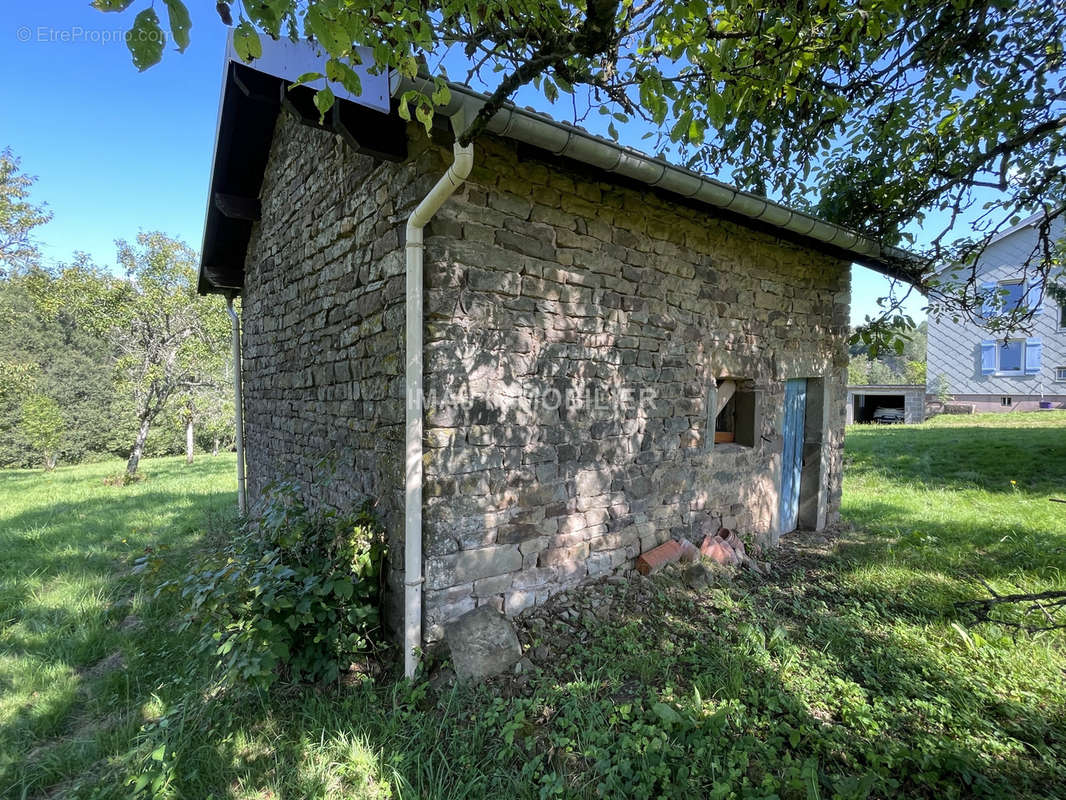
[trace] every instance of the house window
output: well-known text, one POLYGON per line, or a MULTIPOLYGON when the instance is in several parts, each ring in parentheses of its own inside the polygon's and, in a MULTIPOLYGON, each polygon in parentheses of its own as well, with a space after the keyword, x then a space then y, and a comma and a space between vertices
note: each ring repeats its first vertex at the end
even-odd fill
POLYGON ((1012 397, 1008 396, 1002 396, 1001 399, 1001 406, 1009 407, 1012 406, 1012 397))
POLYGON ((1024 364, 1024 341, 1016 339, 1003 342, 997 349, 997 373, 1006 374, 1022 373, 1024 364))
POLYGON ((1066 382, 1066 366, 1060 366, 1055 368, 1055 380, 1058 382, 1066 382))
POLYGON ((1033 375, 1040 373, 1042 344, 1040 338, 991 340, 983 341, 980 346, 980 371, 982 375, 1010 376, 1033 375))
POLYGON ((1005 316, 1018 312, 1024 313, 1030 310, 1037 315, 1042 311, 1042 291, 1039 279, 1034 279, 1027 282, 1017 279, 997 282, 983 282, 980 287, 984 297, 983 317, 989 318, 1001 315, 1005 316))
POLYGON ((712 392, 712 401, 716 410, 713 441, 717 444, 731 443, 747 447, 754 447, 757 439, 758 421, 758 395, 751 382, 732 378, 722 378, 716 382, 712 392))
POLYGON ((1004 281, 999 283, 1000 296, 1003 310, 1009 312, 1013 310, 1019 306, 1025 294, 1024 284, 1020 281, 1004 281))
POLYGON ((1066 304, 1062 304, 1059 309, 1058 328, 1066 331, 1066 304))

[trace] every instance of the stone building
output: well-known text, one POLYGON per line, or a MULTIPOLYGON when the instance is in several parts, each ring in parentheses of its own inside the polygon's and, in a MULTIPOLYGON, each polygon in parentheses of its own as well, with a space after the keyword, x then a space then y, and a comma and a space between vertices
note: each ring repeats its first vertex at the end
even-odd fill
POLYGON ((248 487, 253 505, 270 481, 294 477, 314 501, 346 506, 373 497, 391 535, 390 583, 398 600, 405 584, 405 474, 421 463, 422 639, 438 639, 444 622, 485 603, 514 615, 566 586, 631 565, 635 556, 673 537, 699 538, 724 526, 771 541, 791 528, 819 529, 836 519, 840 503, 850 263, 891 271, 890 260, 854 234, 529 112, 506 107, 474 144, 473 170, 424 228, 423 436, 406 446, 405 222, 454 158, 450 116, 475 112, 483 98, 456 85, 430 136, 419 126, 343 100, 321 124, 306 89, 285 90, 285 79, 232 62, 226 72, 201 272, 201 291, 240 294, 243 306, 243 374, 248 487))

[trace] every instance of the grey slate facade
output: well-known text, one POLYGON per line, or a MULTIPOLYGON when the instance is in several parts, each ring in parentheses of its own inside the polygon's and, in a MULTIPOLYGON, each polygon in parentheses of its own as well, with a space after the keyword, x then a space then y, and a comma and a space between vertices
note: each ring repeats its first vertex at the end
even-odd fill
MULTIPOLYGON (((628 566, 638 554, 674 536, 698 538, 723 526, 771 539, 776 536, 784 380, 808 378, 808 405, 800 525, 819 528, 839 515, 849 291, 849 262, 730 222, 649 189, 612 183, 596 171, 493 136, 479 138, 473 174, 426 229, 424 558, 426 640, 440 637, 443 622, 485 603, 513 614, 574 583, 628 566), (747 397, 749 440, 713 444, 717 380, 734 379, 747 397)), ((389 584, 397 597, 402 587, 404 374, 404 222, 450 161, 450 149, 411 126, 406 160, 397 164, 357 154, 334 135, 280 116, 260 193, 262 213, 253 230, 244 267, 244 368, 249 487, 253 503, 270 481, 296 478, 314 501, 345 505, 376 497, 392 541, 389 584)))
MULTIPOLYGON (((973 404, 977 411, 1034 410, 1042 398, 1058 409, 1066 406, 1066 313, 1051 298, 1045 298, 1031 330, 1009 337, 1017 342, 1012 353, 1003 351, 1003 343, 978 324, 966 320, 930 319, 928 325, 927 366, 928 392, 938 393, 941 378, 946 383, 947 391, 955 400, 973 404)), ((1038 238, 1033 223, 1023 223, 1006 233, 986 249, 978 265, 978 279, 984 290, 1021 278, 1020 266, 1031 256, 1038 238)), ((1035 287, 1032 293, 1035 303, 1038 293, 1035 287)))

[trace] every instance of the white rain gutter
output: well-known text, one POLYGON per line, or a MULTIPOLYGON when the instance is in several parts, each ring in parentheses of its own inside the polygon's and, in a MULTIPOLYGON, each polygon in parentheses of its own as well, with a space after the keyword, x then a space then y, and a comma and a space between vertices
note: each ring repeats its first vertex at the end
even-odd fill
MULTIPOLYGON (((404 669, 407 678, 413 678, 417 664, 417 651, 421 646, 423 567, 422 561, 423 389, 423 228, 442 205, 465 181, 473 166, 473 145, 463 147, 455 142, 453 163, 411 214, 406 226, 406 389, 406 462, 404 523, 405 581, 404 604, 404 669)), ((456 134, 460 131, 459 120, 453 117, 456 134)))
MULTIPOLYGON (((486 132, 529 144, 558 156, 575 160, 616 175, 822 243, 847 253, 856 261, 892 277, 903 277, 901 266, 915 263, 915 257, 900 248, 887 247, 844 227, 827 222, 754 194, 739 190, 726 184, 593 135, 577 127, 556 121, 545 115, 506 104, 487 123, 486 132)), ((451 99, 437 112, 446 115, 462 114, 471 120, 484 104, 488 96, 450 82, 451 99)), ((409 80, 394 74, 391 90, 394 98, 409 90, 418 90, 428 94, 433 91, 433 83, 426 79, 409 80)))
POLYGON ((241 344, 240 319, 233 306, 233 295, 228 295, 227 300, 227 311, 231 320, 234 398, 235 418, 235 444, 237 455, 237 477, 239 510, 243 515, 247 511, 243 417, 243 403, 241 361, 241 344))

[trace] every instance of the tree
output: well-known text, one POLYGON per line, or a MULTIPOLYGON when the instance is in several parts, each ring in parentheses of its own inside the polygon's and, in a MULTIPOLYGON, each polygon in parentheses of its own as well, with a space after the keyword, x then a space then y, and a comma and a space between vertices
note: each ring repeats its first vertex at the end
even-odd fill
POLYGON ((156 232, 139 234, 136 244, 118 241, 118 260, 126 275, 119 277, 99 269, 84 259, 38 281, 33 292, 40 306, 52 314, 62 311, 72 315, 81 326, 107 338, 118 354, 117 367, 123 384, 132 399, 137 426, 127 462, 127 474, 135 475, 149 432, 168 404, 183 394, 212 384, 220 361, 224 356, 229 324, 216 298, 201 298, 196 293, 196 254, 183 243, 156 232))
POLYGON ((108 342, 79 326, 63 308, 48 316, 39 313, 29 287, 48 279, 47 273, 32 267, 24 273, 0 279, 0 467, 26 467, 38 463, 40 453, 28 443, 21 425, 21 402, 29 393, 44 395, 58 403, 65 421, 65 432, 56 454, 59 461, 76 463, 90 457, 119 454, 129 427, 120 413, 118 392, 114 374, 115 356, 108 342))
POLYGON ((30 189, 37 179, 20 172, 20 161, 6 148, 0 152, 0 279, 12 272, 29 267, 37 261, 39 253, 33 238, 33 230, 49 221, 52 217, 44 205, 35 204, 29 201, 30 189))
POLYGON ((235 438, 235 412, 232 388, 232 375, 230 370, 225 370, 223 377, 223 384, 227 390, 223 392, 217 391, 205 394, 197 401, 197 408, 199 425, 197 439, 199 446, 204 450, 216 455, 223 446, 228 449, 233 446, 235 438))
POLYGON ((927 382, 926 361, 908 361, 905 366, 905 378, 907 384, 925 386, 927 382))
POLYGON ((849 385, 866 385, 870 383, 869 377, 871 361, 864 356, 852 356, 849 360, 847 372, 847 381, 849 385))
POLYGON ((0 359, 0 401, 11 399, 28 386, 33 384, 34 379, 35 365, 0 359))
MULTIPOLYGON (((442 62, 449 51, 465 55, 468 82, 477 80, 492 90, 482 109, 458 137, 464 143, 474 140, 498 107, 529 83, 550 102, 571 94, 558 107, 581 121, 594 111, 610 116, 609 134, 618 138, 617 124, 634 123, 660 150, 757 193, 772 195, 848 226, 886 246, 905 244, 915 249, 913 258, 900 254, 886 270, 898 280, 861 333, 873 351, 882 350, 913 325, 899 304, 914 289, 927 295, 932 313, 974 318, 994 331, 1005 332, 1028 324, 1036 301, 1031 296, 989 318, 982 310, 1002 298, 985 296, 973 268, 991 239, 1026 213, 1043 212, 1038 243, 1019 267, 1037 289, 1062 270, 1063 252, 1052 231, 1066 212, 1066 94, 1063 81, 1066 21, 1059 4, 1039 1, 961 0, 949 4, 930 0, 727 0, 713 4, 667 3, 645 0, 515 3, 499 0, 446 3, 405 0, 221 0, 216 8, 224 24, 234 24, 235 49, 247 61, 262 53, 260 35, 315 39, 329 55, 323 71, 330 84, 359 93, 356 45, 372 48, 375 70, 392 69, 410 78, 423 71, 433 79, 425 93, 407 92, 400 99, 400 113, 430 126, 434 110, 449 98, 442 62), (925 223, 921 242, 912 232, 925 223)), ((152 4, 139 0, 129 44, 135 66, 145 70, 163 56, 161 23, 152 4)), ((172 39, 182 51, 189 42, 191 20, 181 0, 166 0, 172 39)), ((135 0, 94 0, 101 11, 126 11, 135 0)), ((315 98, 323 114, 335 101, 328 85, 315 98)))
POLYGON ((55 468, 57 457, 57 450, 63 438, 65 423, 59 405, 51 398, 45 395, 35 394, 24 400, 21 407, 22 415, 21 424, 26 438, 32 447, 40 454, 45 470, 49 471, 55 468))

